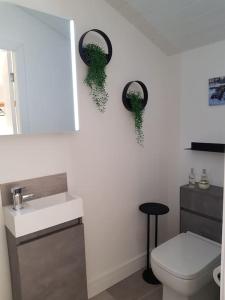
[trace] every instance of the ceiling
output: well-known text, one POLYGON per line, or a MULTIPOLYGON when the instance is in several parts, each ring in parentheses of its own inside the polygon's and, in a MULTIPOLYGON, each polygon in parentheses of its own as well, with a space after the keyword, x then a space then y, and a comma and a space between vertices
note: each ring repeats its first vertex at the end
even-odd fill
POLYGON ((65 19, 59 17, 34 10, 25 7, 19 6, 15 6, 15 5, 11 7, 16 7, 22 10, 27 14, 35 18, 44 25, 49 27, 52 31, 53 30, 59 34, 63 37, 67 39, 70 39, 70 31, 69 20, 65 19))
POLYGON ((151 40, 163 51, 168 55, 172 55, 219 41, 225 40, 225 0, 105 0, 107 2, 136 27, 147 37, 151 40))

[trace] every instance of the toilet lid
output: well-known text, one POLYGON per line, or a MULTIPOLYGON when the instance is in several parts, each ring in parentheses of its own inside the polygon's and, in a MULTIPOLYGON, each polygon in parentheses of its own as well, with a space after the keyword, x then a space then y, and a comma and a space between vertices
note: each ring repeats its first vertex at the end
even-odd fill
POLYGON ((208 270, 210 267, 214 266, 215 262, 220 258, 221 249, 221 245, 215 242, 190 232, 186 232, 181 234, 170 240, 158 247, 153 250, 151 254, 151 259, 156 263, 162 268, 168 272, 179 278, 186 279, 193 279, 197 277, 201 273, 208 270))

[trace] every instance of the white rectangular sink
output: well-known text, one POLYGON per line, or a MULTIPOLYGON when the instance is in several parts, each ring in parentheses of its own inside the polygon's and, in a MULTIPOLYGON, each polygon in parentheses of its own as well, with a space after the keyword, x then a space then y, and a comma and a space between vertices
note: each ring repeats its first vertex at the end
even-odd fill
POLYGON ((4 211, 5 225, 15 237, 19 237, 55 226, 78 218, 83 217, 83 206, 82 199, 78 197, 74 197, 66 193, 58 194, 29 201, 24 203, 24 208, 19 211, 15 211, 12 206, 8 206, 4 207, 4 211))

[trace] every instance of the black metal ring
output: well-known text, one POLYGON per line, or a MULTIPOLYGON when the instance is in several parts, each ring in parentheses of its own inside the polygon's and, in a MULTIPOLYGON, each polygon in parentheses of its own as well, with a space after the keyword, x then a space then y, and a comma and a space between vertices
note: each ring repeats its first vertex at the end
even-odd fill
POLYGON ((92 31, 97 33, 103 37, 107 45, 108 49, 108 54, 106 54, 107 64, 109 63, 112 57, 112 45, 110 40, 106 34, 102 31, 97 29, 91 29, 83 34, 80 39, 79 44, 79 51, 81 58, 84 62, 86 65, 90 65, 90 62, 85 52, 85 48, 83 46, 83 42, 86 35, 90 32, 92 32, 92 31))
POLYGON ((127 93, 130 86, 134 83, 138 83, 141 87, 143 91, 144 98, 142 100, 141 98, 142 108, 143 110, 147 104, 148 100, 148 91, 144 83, 140 81, 136 80, 138 81, 132 81, 127 83, 123 91, 122 98, 123 103, 126 109, 130 111, 132 111, 132 107, 131 105, 130 98, 127 97, 127 93))

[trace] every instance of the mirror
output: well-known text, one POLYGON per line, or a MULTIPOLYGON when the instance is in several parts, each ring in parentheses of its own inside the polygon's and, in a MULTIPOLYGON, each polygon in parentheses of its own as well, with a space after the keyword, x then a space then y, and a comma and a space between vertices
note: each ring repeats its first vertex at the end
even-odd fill
POLYGON ((0 135, 5 135, 39 133, 49 133, 72 132, 79 129, 77 98, 76 67, 75 52, 75 32, 73 20, 69 20, 50 15, 23 7, 2 2, 0 5, 0 135))

